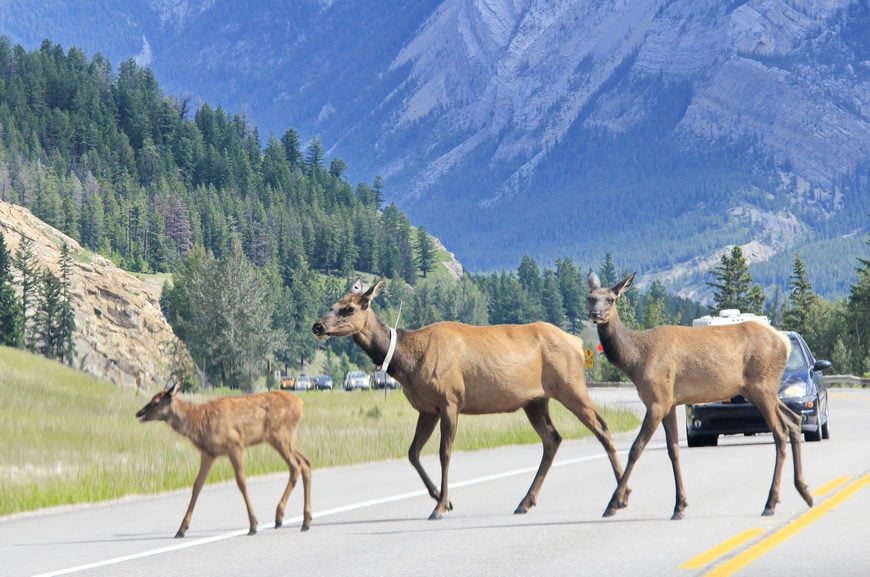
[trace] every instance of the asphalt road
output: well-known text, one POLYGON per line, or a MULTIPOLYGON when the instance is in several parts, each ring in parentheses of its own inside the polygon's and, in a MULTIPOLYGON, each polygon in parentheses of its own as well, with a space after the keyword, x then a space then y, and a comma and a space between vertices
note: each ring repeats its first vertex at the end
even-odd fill
MULTIPOLYGON (((718 447, 687 449, 683 439, 681 455, 689 506, 684 520, 670 521, 674 500, 672 476, 660 429, 633 472, 630 506, 608 519, 600 517, 616 484, 597 441, 564 442, 542 490, 537 507, 521 517, 511 514, 530 484, 541 453, 538 445, 455 454, 451 468, 451 498, 455 509, 439 522, 426 520, 435 503, 424 493, 417 475, 405 460, 315 471, 313 495, 314 521, 310 532, 301 533, 301 485, 290 499, 285 528, 271 529, 272 514, 286 479, 283 474, 249 480, 249 489, 260 520, 260 534, 249 538, 243 503, 234 484, 205 486, 186 539, 172 539, 188 501, 188 491, 161 496, 135 498, 109 504, 60 509, 0 519, 0 576, 18 577, 58 575, 97 576, 352 576, 525 576, 529 575, 664 576, 724 575, 759 576, 829 575, 841 577, 870 576, 870 390, 834 390, 831 399, 831 440, 802 444, 806 479, 817 496, 815 508, 808 508, 793 488, 790 462, 784 467, 782 501, 773 517, 761 517, 773 469, 774 449, 770 435, 724 438, 718 447)), ((642 410, 633 389, 594 390, 597 403, 625 403, 642 410)), ((619 449, 628 450, 634 432, 618 436, 619 449)), ((439 473, 436 458, 426 458, 423 463, 434 477, 439 473)))

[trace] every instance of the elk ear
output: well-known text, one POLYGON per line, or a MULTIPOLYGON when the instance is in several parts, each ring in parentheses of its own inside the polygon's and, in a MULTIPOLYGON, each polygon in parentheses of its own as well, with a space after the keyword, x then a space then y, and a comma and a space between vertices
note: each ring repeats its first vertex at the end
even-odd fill
POLYGON ((602 287, 599 278, 596 273, 590 270, 587 280, 590 290, 596 290, 602 287))
POLYGON ((363 305, 363 309, 367 308, 370 302, 379 294, 383 287, 385 283, 384 279, 382 277, 373 285, 362 295, 364 300, 363 305))
POLYGON ((636 274, 637 273, 632 273, 611 289, 617 296, 620 296, 631 287, 636 274))
POLYGON ((169 378, 169 380, 165 388, 166 392, 171 395, 175 394, 177 391, 177 382, 174 376, 169 378))
POLYGON ((361 277, 357 277, 352 286, 350 290, 350 292, 354 294, 358 294, 362 293, 362 279, 361 277))

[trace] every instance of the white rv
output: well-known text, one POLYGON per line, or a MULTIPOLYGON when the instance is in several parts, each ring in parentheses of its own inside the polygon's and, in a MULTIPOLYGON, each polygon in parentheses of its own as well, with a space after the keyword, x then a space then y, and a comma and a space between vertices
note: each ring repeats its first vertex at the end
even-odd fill
POLYGON ((735 324, 751 320, 762 322, 766 324, 770 324, 768 317, 763 315, 756 315, 752 313, 742 313, 737 309, 724 309, 720 311, 718 316, 706 315, 693 320, 692 327, 726 325, 735 324))

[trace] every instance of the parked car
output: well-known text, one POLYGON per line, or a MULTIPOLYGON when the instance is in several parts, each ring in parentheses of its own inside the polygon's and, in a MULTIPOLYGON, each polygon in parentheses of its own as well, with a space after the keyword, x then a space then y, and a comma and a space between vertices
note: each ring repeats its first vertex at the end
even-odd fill
POLYGON ((295 377, 288 375, 283 375, 280 380, 280 388, 284 390, 293 390, 295 386, 295 377))
POLYGON ((311 378, 313 384, 315 389, 320 390, 331 390, 334 384, 331 376, 324 374, 316 375, 311 378))
MULTIPOLYGON (((818 441, 829 438, 829 413, 828 392, 822 378, 822 372, 832 366, 829 360, 816 360, 802 336, 798 332, 787 331, 792 347, 783 376, 780 391, 780 397, 786 405, 801 417, 801 428, 806 441, 818 441)), ((739 434, 750 435, 769 431, 760 411, 739 394, 731 399, 711 403, 686 405, 686 433, 689 447, 718 445, 718 435, 739 434)))
POLYGON ((344 383, 344 389, 348 391, 356 389, 370 389, 370 380, 369 375, 362 371, 351 371, 347 373, 344 383))
POLYGON ((297 376, 295 381, 294 390, 303 391, 313 388, 313 384, 309 375, 302 373, 297 376))
POLYGON ((373 388, 378 389, 397 389, 401 386, 399 382, 384 371, 375 371, 373 378, 373 388))

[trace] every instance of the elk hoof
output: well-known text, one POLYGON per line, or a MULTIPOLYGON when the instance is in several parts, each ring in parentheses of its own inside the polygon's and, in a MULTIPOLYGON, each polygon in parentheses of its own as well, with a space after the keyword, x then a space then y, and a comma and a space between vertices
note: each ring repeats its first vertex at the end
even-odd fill
POLYGON ((520 515, 518 514, 525 514, 529 511, 526 507, 521 504, 515 509, 514 514, 520 515))
POLYGON ((273 527, 276 529, 283 527, 283 521, 278 521, 277 519, 273 527))
POLYGON ((771 507, 765 507, 764 512, 763 510, 762 516, 770 516, 774 515, 774 509, 771 507))
POLYGON ((175 534, 175 538, 178 539, 182 538, 185 536, 185 532, 181 530, 180 530, 175 534))
POLYGON ((310 524, 307 522, 305 522, 301 527, 300 531, 303 532, 308 531, 310 528, 310 524))
POLYGON ((248 533, 248 536, 252 536, 257 534, 257 527, 251 527, 248 533))
POLYGON ((672 514, 671 520, 680 520, 684 518, 684 515, 682 511, 674 511, 673 516, 672 514))
POLYGON ((439 520, 443 519, 443 514, 436 509, 431 514, 428 519, 431 520, 439 520))
POLYGON ((606 510, 604 512, 602 516, 606 518, 614 516, 616 511, 616 507, 608 506, 606 510))

